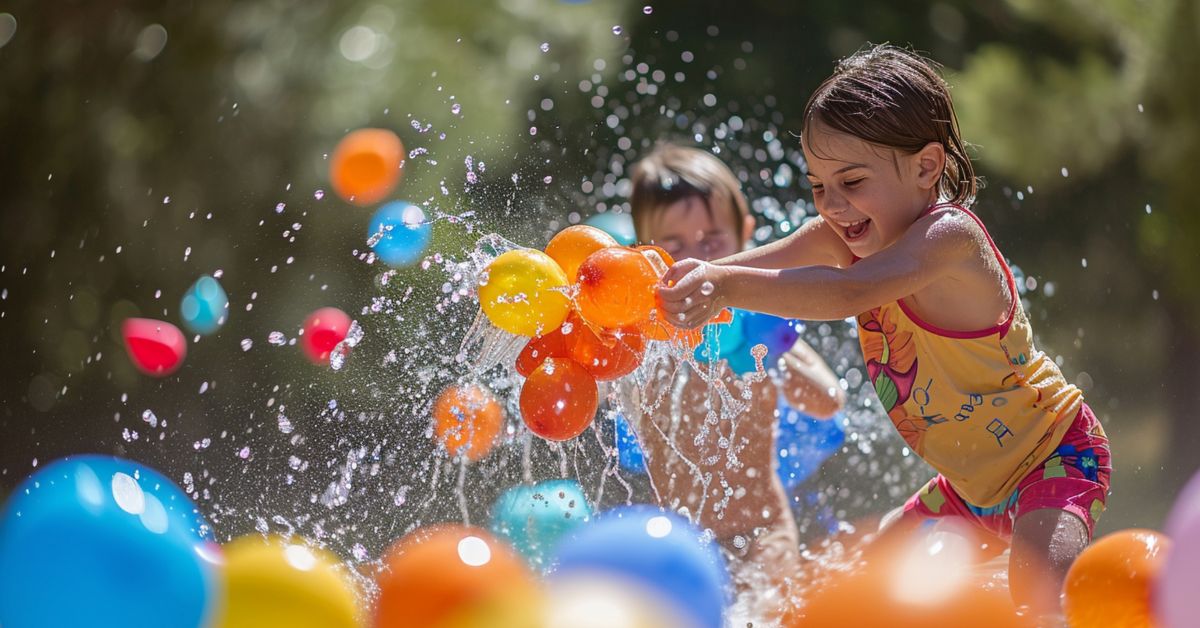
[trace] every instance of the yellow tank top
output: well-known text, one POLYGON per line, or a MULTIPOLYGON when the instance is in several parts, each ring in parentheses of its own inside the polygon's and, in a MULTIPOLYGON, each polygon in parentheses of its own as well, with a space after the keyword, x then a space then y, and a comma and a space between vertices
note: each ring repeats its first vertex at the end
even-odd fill
MULTIPOLYGON (((940 329, 920 319, 901 299, 858 315, 858 333, 868 375, 886 412, 910 448, 943 475, 966 502, 982 508, 992 507, 1011 497, 1021 479, 1059 444, 1083 402, 1081 391, 1066 381, 1055 362, 1033 346, 1033 332, 1022 306, 1013 276, 989 234, 987 239, 1005 273, 1013 304, 1005 322, 992 328, 967 332, 940 329)), ((953 208, 968 214, 988 233, 976 215, 957 205, 937 205, 929 210, 953 208)))

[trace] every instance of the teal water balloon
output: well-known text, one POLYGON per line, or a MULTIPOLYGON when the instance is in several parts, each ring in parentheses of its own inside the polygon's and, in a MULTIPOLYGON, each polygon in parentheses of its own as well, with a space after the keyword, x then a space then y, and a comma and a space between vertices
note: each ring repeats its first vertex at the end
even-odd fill
POLYGON ((614 238, 621 246, 632 246, 638 241, 631 216, 625 213, 605 212, 591 216, 585 220, 584 224, 598 228, 604 231, 614 238))
POLYGON ((85 455, 63 458, 37 471, 16 488, 0 516, 0 625, 13 628, 62 626, 187 628, 208 625, 218 593, 218 565, 221 555, 210 528, 190 498, 172 481, 144 464, 109 456, 85 455))
POLYGON ((562 479, 541 482, 531 485, 521 485, 513 487, 501 495, 493 507, 491 530, 505 539, 536 568, 540 569, 546 566, 549 553, 563 536, 588 521, 591 515, 591 509, 579 483, 573 480, 562 479))
POLYGON ((186 327, 196 334, 207 335, 215 332, 226 322, 229 310, 228 296, 218 281, 213 276, 205 275, 197 280, 185 293, 181 300, 180 309, 181 316, 186 327))
POLYGON ((394 201, 381 206, 370 222, 368 230, 368 244, 383 262, 394 267, 408 266, 418 261, 428 246, 432 236, 432 225, 427 222, 424 212, 417 206, 401 201, 394 201))

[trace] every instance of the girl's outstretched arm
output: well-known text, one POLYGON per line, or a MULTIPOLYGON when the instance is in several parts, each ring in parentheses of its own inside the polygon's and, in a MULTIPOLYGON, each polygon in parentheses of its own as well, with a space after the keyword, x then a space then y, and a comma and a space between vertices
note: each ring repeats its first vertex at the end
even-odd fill
POLYGON ((852 255, 845 244, 828 225, 823 218, 818 217, 805 223, 791 235, 771 243, 718 260, 712 264, 723 266, 728 265, 767 269, 778 269, 814 265, 825 265, 841 267, 849 265, 852 255))
POLYGON ((913 294, 939 280, 959 274, 972 262, 980 263, 977 227, 972 222, 941 212, 918 219, 892 246, 844 268, 824 265, 805 266, 783 269, 769 269, 740 266, 720 266, 690 259, 677 263, 664 275, 659 291, 664 309, 675 317, 677 326, 692 327, 700 326, 721 307, 736 307, 785 317, 812 320, 837 320, 846 318, 913 294))

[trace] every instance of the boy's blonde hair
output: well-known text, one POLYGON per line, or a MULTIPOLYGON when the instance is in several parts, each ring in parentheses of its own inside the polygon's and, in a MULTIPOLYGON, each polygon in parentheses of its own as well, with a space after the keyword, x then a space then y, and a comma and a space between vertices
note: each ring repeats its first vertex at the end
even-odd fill
POLYGON ((749 208, 738 181, 730 169, 718 158, 705 150, 668 143, 661 143, 632 167, 631 215, 639 238, 647 231, 651 217, 657 212, 680 200, 692 197, 700 198, 709 214, 715 220, 713 201, 728 202, 734 213, 734 227, 740 232, 749 208))

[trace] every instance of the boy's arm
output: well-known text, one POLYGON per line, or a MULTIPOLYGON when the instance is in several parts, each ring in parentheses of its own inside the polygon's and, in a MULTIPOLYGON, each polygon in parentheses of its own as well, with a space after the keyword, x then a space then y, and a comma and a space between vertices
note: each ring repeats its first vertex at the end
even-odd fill
POLYGON ((781 387, 788 405, 819 419, 828 419, 840 411, 846 401, 846 395, 839 385, 836 376, 817 352, 803 340, 797 340, 796 344, 783 356, 782 382, 781 387))
POLYGON ((810 266, 782 269, 764 269, 739 266, 717 266, 693 260, 685 260, 672 266, 658 289, 663 308, 677 318, 676 325, 689 328, 701 325, 720 308, 730 306, 792 318, 811 320, 837 320, 849 317, 918 292, 934 282, 958 272, 960 266, 978 258, 978 243, 970 225, 961 220, 935 214, 920 219, 894 244, 848 267, 810 266))
POLYGON ((848 266, 853 257, 845 244, 820 216, 805 223, 794 233, 777 241, 715 261, 715 265, 732 265, 766 269, 779 269, 799 266, 822 265, 841 267, 848 266))

